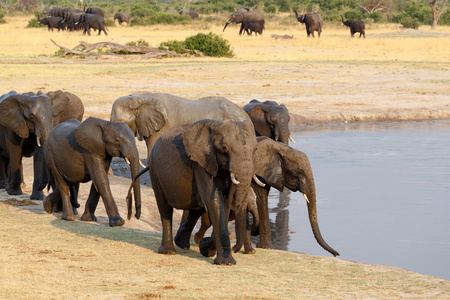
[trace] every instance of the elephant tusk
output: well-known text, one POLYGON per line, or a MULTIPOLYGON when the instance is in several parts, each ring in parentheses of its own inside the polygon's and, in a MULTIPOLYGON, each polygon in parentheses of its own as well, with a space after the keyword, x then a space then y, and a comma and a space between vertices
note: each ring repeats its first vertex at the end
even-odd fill
POLYGON ((144 168, 146 168, 146 166, 139 160, 138 160, 140 165, 144 168))
POLYGON ((293 139, 291 135, 289 135, 289 138, 294 145, 296 143, 293 139))
POLYGON ((231 172, 230 175, 231 181, 235 184, 237 185, 241 183, 240 182, 236 180, 234 173, 231 172))
POLYGON ((127 164, 130 165, 131 165, 131 164, 128 158, 126 157, 124 158, 127 164))
POLYGON ((40 147, 41 147, 41 144, 39 136, 37 139, 37 146, 40 147))
POLYGON ((304 197, 308 204, 310 203, 308 198, 306 194, 303 194, 304 197))
POLYGON ((253 178, 256 183, 261 187, 265 187, 265 184, 260 181, 255 174, 254 176, 253 174, 253 178))

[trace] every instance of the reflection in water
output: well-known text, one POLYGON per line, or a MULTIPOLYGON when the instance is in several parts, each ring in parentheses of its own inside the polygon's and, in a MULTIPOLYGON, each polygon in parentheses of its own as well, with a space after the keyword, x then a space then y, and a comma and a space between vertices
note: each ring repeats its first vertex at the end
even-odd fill
MULTIPOLYGON (((316 184, 319 227, 326 242, 342 254, 340 258, 378 264, 399 266, 412 271, 450 279, 450 219, 448 215, 450 208, 450 121, 419 122, 350 126, 333 129, 300 130, 294 131, 293 136, 297 143, 293 147, 306 153, 311 161, 316 184)), ((330 255, 319 246, 314 238, 309 222, 306 203, 300 193, 280 193, 272 188, 269 197, 270 219, 272 231, 272 240, 274 248, 326 256, 330 255)))

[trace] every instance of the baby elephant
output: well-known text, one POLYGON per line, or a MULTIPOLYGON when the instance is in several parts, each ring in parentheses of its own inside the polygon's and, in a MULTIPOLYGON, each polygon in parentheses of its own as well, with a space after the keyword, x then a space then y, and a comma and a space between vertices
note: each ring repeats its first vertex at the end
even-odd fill
POLYGON ((360 33, 359 37, 361 37, 361 34, 365 39, 365 24, 363 21, 359 20, 346 20, 345 22, 343 16, 341 16, 343 24, 348 27, 350 28, 351 36, 353 38, 355 33, 359 32, 360 33))
MULTIPOLYGON (((81 123, 76 119, 71 119, 56 126, 51 132, 44 149, 44 153, 47 164, 56 183, 56 189, 44 199, 43 204, 47 213, 52 213, 57 201, 61 196, 63 204, 63 210, 62 219, 69 220, 75 219, 69 199, 69 189, 78 183, 92 181, 90 192, 81 221, 96 221, 95 212, 100 196, 102 197, 109 219, 109 226, 121 226, 125 222, 120 216, 109 186, 108 171, 112 157, 121 157, 130 162, 132 179, 139 173, 139 157, 133 132, 124 122, 111 122, 91 117, 81 123)), ((138 180, 133 183, 136 208, 136 219, 140 217, 141 209, 140 184, 138 180)), ((131 201, 128 201, 128 220, 131 216, 131 201)))

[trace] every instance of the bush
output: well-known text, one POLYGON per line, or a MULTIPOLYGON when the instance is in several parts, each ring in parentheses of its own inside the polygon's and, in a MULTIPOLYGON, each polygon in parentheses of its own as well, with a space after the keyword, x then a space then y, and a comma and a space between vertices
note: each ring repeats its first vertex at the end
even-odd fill
POLYGON ((108 27, 116 27, 116 25, 113 19, 105 19, 105 26, 108 27))
POLYGON ((212 33, 206 34, 200 33, 196 35, 189 37, 184 41, 170 41, 161 43, 159 47, 161 49, 167 49, 182 54, 188 52, 191 54, 195 54, 195 51, 199 51, 203 52, 206 56, 223 57, 233 57, 234 55, 231 49, 228 41, 212 33))
POLYGON ((35 18, 31 19, 26 27, 27 28, 37 28, 44 27, 46 26, 42 24, 36 19, 38 18, 35 18))
POLYGON ((4 18, 5 15, 2 13, 0 13, 0 24, 2 24, 6 23, 6 20, 4 18))
POLYGON ((400 20, 400 24, 404 27, 402 28, 407 28, 418 29, 420 24, 418 20, 409 16, 405 16, 400 20))
POLYGON ((126 43, 126 45, 131 46, 144 46, 149 47, 149 43, 146 41, 142 39, 137 40, 139 41, 131 41, 126 43))

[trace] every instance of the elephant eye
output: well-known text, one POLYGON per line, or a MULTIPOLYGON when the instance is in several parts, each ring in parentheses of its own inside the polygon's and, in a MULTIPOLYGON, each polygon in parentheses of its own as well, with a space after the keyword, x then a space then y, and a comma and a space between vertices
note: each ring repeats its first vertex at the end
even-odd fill
POLYGON ((224 145, 222 147, 222 152, 224 153, 228 153, 228 147, 224 145))

